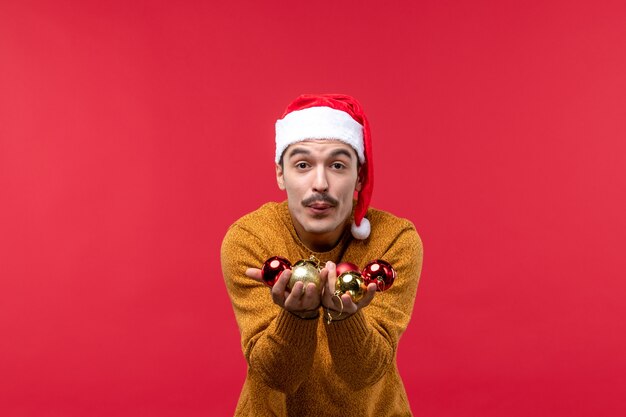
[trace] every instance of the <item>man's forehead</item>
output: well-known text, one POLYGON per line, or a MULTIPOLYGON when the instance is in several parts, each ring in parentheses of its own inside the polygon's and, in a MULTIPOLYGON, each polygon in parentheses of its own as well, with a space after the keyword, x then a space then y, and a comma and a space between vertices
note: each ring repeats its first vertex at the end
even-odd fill
POLYGON ((317 153, 325 155, 338 154, 346 154, 352 158, 358 159, 356 151, 349 145, 340 140, 330 139, 311 139, 309 140, 299 141, 288 146, 284 153, 284 155, 288 158, 294 155, 312 153, 317 153))

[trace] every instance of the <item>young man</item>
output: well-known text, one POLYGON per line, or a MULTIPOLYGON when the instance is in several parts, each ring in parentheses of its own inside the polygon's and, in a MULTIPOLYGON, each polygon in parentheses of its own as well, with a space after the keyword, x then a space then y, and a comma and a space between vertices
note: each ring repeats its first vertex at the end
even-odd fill
POLYGON ((410 416, 411 412, 396 364, 396 353, 398 342, 410 319, 422 264, 422 243, 411 222, 368 207, 373 185, 373 173, 369 125, 358 103, 352 97, 341 95, 303 95, 295 100, 276 124, 276 176, 279 188, 287 192, 287 202, 268 203, 234 223, 229 229, 222 245, 222 269, 241 334, 243 352, 248 364, 248 371, 235 414, 241 416, 410 416), (369 262, 378 258, 389 262, 397 272, 396 282, 385 292, 376 292, 376 284, 370 284, 363 298, 355 303, 349 294, 334 297, 337 263, 348 262, 362 268, 369 262), (288 289, 291 271, 285 270, 271 289, 262 284, 260 269, 266 259, 278 255, 294 262, 314 256, 323 262, 321 285, 297 283, 288 289))

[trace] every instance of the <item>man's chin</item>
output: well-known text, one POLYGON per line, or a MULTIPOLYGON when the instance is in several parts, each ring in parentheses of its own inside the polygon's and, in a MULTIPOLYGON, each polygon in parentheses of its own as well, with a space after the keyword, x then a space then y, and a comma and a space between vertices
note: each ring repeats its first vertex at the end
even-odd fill
POLYGON ((337 227, 335 224, 331 224, 326 222, 317 221, 313 220, 304 225, 304 229, 307 233, 314 234, 320 234, 318 235, 329 233, 335 231, 337 227))

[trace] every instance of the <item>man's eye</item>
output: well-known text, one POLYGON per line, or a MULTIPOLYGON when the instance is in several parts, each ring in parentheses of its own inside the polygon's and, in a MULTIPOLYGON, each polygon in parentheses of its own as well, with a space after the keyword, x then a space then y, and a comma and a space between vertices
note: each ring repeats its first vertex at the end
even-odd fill
POLYGON ((301 162, 296 164, 296 167, 300 169, 304 169, 307 168, 308 164, 304 162, 301 162))
POLYGON ((345 168, 345 165, 341 163, 340 163, 337 162, 332 164, 332 168, 337 169, 337 170, 345 168))

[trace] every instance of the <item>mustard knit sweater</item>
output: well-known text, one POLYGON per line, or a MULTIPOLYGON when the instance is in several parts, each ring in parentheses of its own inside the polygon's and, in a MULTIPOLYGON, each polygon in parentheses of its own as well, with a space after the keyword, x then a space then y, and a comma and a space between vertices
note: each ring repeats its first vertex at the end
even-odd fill
POLYGON ((371 236, 363 241, 353 239, 348 230, 334 249, 321 253, 308 250, 298 237, 292 223, 287 202, 266 204, 235 222, 229 229, 222 244, 221 259, 224 277, 241 334, 242 350, 248 364, 247 376, 235 411, 235 416, 359 416, 411 416, 404 387, 396 366, 396 353, 399 339, 410 319, 422 265, 422 243, 412 223, 382 211, 371 209, 366 214, 371 223, 371 236), (260 268, 265 260, 276 254, 294 262, 314 255, 323 262, 351 262, 362 268, 371 260, 383 259, 391 263, 398 273, 392 288, 378 294, 369 305, 347 319, 326 324, 323 318, 304 320, 273 304, 269 288, 244 275, 247 268, 260 268))

